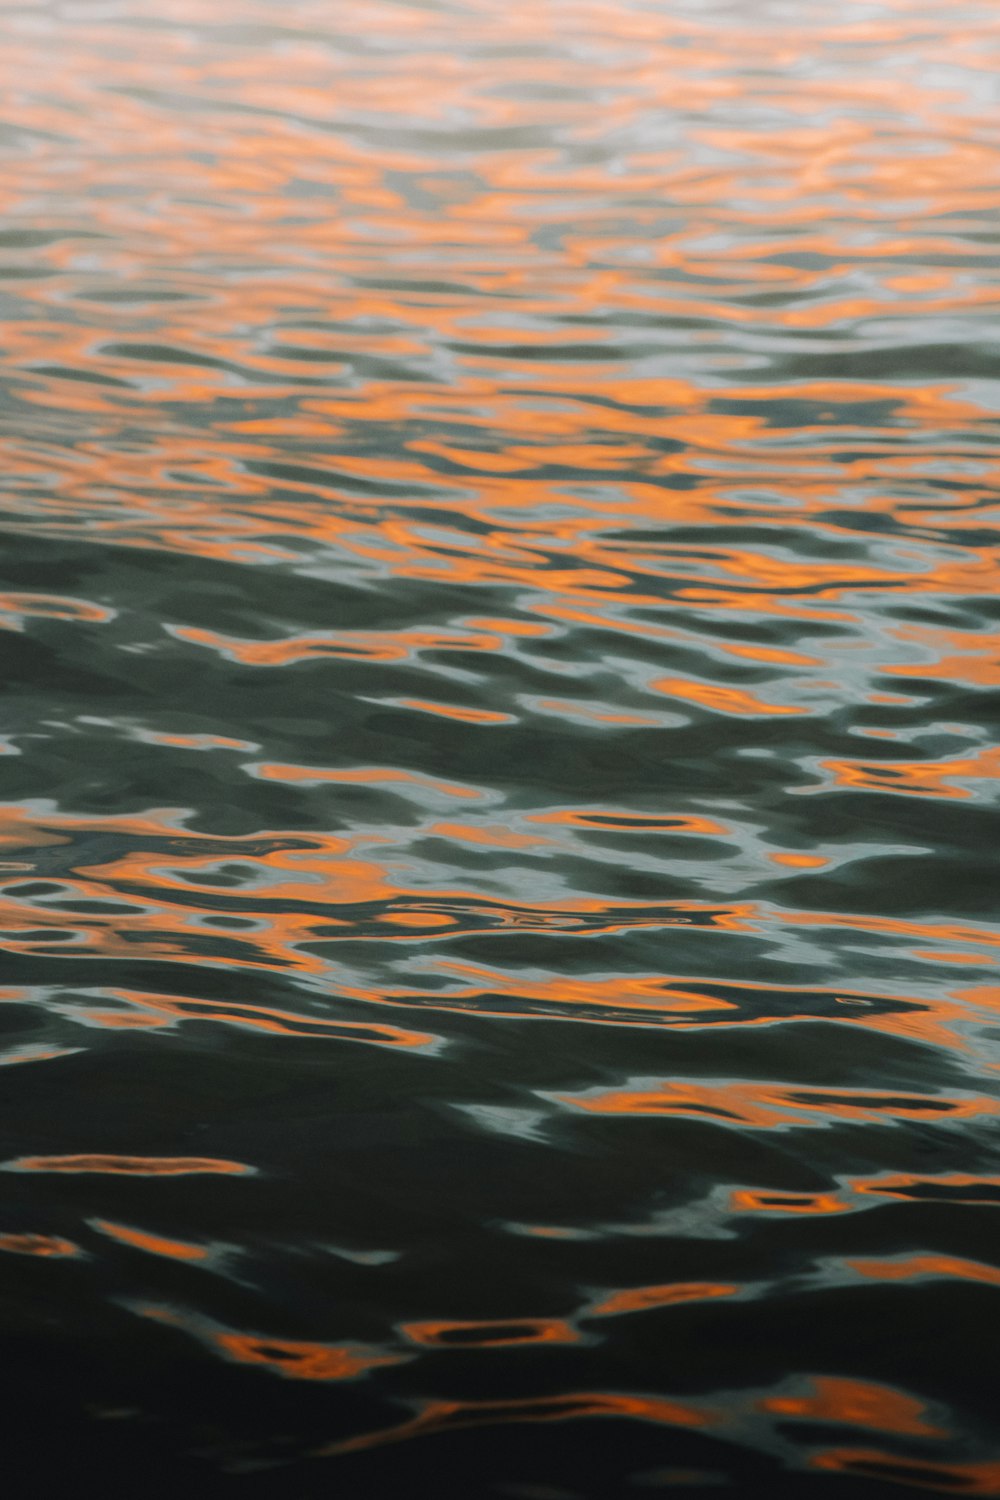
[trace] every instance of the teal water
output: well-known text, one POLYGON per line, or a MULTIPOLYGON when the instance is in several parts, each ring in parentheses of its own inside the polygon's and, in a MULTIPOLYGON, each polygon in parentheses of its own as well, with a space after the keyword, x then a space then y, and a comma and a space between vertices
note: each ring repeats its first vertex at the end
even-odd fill
POLYGON ((148 1496, 614 1500, 653 1493, 866 1500, 908 1493, 1000 1495, 993 1367, 998 1299, 997 815, 1000 13, 988 0, 538 0, 264 5, 255 0, 0 0, 0 645, 0 1022, 0 1319, 8 1378, 6 1459, 44 1496, 62 1475, 148 1496))

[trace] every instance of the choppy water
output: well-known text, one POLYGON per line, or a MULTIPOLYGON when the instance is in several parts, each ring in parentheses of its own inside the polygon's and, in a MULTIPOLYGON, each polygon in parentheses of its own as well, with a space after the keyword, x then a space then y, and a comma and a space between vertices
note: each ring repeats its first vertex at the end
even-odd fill
POLYGON ((57 1458, 126 1492, 300 1497, 601 1500, 651 1493, 870 1497, 920 1491, 1000 1495, 995 1354, 998 1303, 997 818, 1000 14, 992 0, 488 0, 264 4, 253 0, 3 0, 0 242, 3 1064, 0 1254, 8 1435, 42 1492, 57 1458))

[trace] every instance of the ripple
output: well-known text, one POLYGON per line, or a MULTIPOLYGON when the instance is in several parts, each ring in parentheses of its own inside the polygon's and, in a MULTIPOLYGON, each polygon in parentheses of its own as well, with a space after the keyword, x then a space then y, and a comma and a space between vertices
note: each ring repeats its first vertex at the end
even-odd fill
MULTIPOLYGON (((997 1264, 996 944, 997 435, 995 9, 981 0, 761 0, 362 1, 340 16, 320 0, 233 0, 222 15, 200 0, 5 3, 0 252, 0 627, 5 649, 0 758, 0 1063, 5 1066, 5 1330, 19 1377, 4 1409, 14 1434, 51 1428, 107 1488, 324 1493, 619 1497, 636 1486, 782 1495, 818 1487, 998 1493, 990 1361, 997 1264)), ((45 1448, 32 1439, 33 1485, 53 1491, 45 1448)))

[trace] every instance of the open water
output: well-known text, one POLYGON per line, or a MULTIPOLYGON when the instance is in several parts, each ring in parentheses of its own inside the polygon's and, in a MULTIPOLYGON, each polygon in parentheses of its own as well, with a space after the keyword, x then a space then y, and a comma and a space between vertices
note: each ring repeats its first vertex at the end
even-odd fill
POLYGON ((865 1500, 908 1493, 1000 1495, 996 1357, 1000 1282, 997 863, 1000 325, 1000 8, 983 0, 5 0, 0 3, 0 624, 2 631, 0 1268, 5 1474, 16 1457, 43 1498, 61 1467, 118 1495, 354 1500, 627 1500, 657 1493, 865 1500))

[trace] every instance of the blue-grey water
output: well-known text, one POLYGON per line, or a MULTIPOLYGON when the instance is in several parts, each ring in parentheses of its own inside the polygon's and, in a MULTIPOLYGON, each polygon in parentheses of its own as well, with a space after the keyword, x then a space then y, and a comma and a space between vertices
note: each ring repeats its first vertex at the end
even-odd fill
POLYGON ((3 1463, 44 1500, 62 1469, 115 1495, 291 1500, 638 1500, 649 1494, 873 1500, 909 1493, 1000 1495, 996 1353, 1000 1280, 998 809, 1000 278, 1000 11, 993 0, 244 0, 1 0, 0 139, 0 952, 0 1323, 5 1373, 3 1463))

